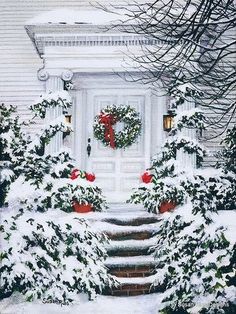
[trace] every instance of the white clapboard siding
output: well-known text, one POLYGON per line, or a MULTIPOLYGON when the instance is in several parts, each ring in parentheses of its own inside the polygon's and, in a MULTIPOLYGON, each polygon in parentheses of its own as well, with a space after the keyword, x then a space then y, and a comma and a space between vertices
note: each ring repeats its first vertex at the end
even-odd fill
MULTIPOLYGON (((24 28, 26 21, 44 12, 61 8, 66 8, 76 10, 90 9, 94 10, 90 3, 97 1, 73 0, 0 0, 0 56, 1 60, 0 65, 0 103, 13 104, 18 106, 20 114, 26 117, 28 116, 27 107, 44 91, 44 83, 37 80, 37 71, 42 65, 42 61, 37 54, 35 49, 24 28)), ((117 1, 103 0, 99 3, 105 4, 121 2, 123 1, 117 1)))

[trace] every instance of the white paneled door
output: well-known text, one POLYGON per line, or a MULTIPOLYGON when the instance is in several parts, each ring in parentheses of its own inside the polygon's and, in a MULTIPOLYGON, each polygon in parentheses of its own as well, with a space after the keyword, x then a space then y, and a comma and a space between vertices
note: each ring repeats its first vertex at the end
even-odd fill
MULTIPOLYGON (((85 129, 86 139, 91 138, 91 156, 86 158, 86 169, 95 173, 96 177, 96 182, 103 190, 103 192, 110 202, 125 202, 129 197, 133 188, 139 184, 140 180, 140 176, 150 164, 150 146, 151 118, 150 97, 148 92, 135 89, 100 89, 87 90, 86 123, 85 129), (93 125, 94 117, 99 114, 101 110, 107 106, 112 104, 121 105, 129 105, 137 110, 140 114, 142 122, 142 131, 141 135, 133 145, 125 149, 113 149, 110 147, 106 147, 99 141, 94 138, 93 133, 93 125)), ((121 123, 117 123, 114 128, 117 132, 125 126, 121 123)))

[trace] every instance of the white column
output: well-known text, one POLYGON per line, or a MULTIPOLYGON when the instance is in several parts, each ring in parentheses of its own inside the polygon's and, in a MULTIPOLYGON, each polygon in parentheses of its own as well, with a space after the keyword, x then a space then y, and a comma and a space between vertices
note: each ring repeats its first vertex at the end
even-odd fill
MULTIPOLYGON (((63 81, 60 77, 56 76, 50 76, 46 82, 46 92, 53 92, 62 91, 64 86, 63 81)), ((62 132, 58 132, 51 140, 47 147, 47 152, 51 154, 58 152, 62 148, 63 144, 63 136, 62 132)), ((46 123, 48 124, 63 114, 62 109, 61 107, 56 107, 54 108, 50 108, 47 113, 46 116, 46 123)))
MULTIPOLYGON (((196 155, 194 154, 187 154, 189 153, 183 151, 183 149, 181 149, 177 151, 177 160, 178 160, 181 167, 182 168, 191 169, 196 168, 196 155)), ((196 139, 196 129, 184 128, 180 131, 178 131, 178 134, 181 139, 182 136, 191 139, 192 140, 196 139)), ((186 101, 178 107, 179 111, 186 111, 195 108, 195 103, 193 99, 194 98, 189 97, 188 96, 186 101)))

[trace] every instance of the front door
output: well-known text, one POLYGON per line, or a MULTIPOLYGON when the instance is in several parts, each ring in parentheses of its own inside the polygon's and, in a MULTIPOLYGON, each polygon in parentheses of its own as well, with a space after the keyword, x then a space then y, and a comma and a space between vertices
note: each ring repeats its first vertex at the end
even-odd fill
MULTIPOLYGON (((87 90, 86 123, 85 139, 91 138, 91 156, 86 158, 86 169, 95 173, 96 177, 96 183, 103 189, 103 193, 107 198, 109 202, 124 202, 131 196, 132 189, 138 185, 140 181, 140 176, 150 164, 150 135, 151 129, 150 97, 148 92, 144 90, 115 88, 117 89, 107 88, 109 89, 93 89, 87 90), (136 143, 125 149, 114 149, 103 145, 103 143, 95 139, 93 135, 93 123, 95 116, 99 114, 104 107, 115 104, 116 105, 129 105, 139 112, 142 122, 142 131, 136 143)), ((114 126, 122 129, 122 124, 114 126)))

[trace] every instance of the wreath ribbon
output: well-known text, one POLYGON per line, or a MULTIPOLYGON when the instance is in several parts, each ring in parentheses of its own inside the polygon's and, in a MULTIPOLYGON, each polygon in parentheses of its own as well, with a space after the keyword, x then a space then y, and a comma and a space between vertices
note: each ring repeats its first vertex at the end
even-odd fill
POLYGON ((105 126, 105 132, 104 136, 106 141, 110 143, 110 147, 114 149, 115 147, 115 135, 114 131, 113 126, 114 125, 116 121, 115 122, 115 117, 113 115, 107 114, 106 115, 102 114, 100 117, 99 122, 105 126))

